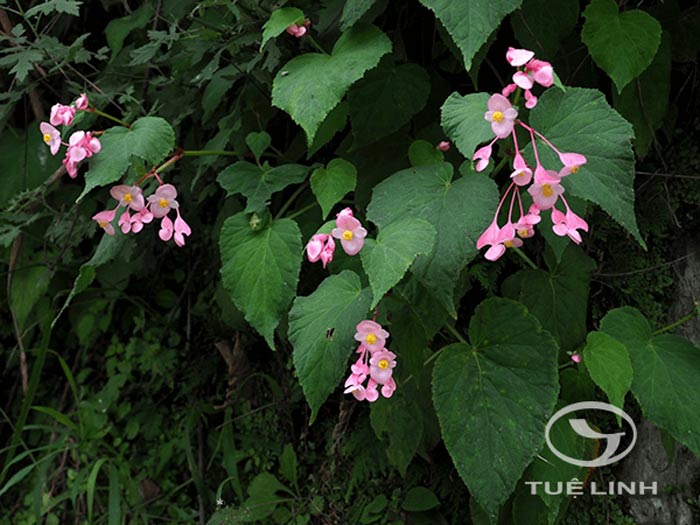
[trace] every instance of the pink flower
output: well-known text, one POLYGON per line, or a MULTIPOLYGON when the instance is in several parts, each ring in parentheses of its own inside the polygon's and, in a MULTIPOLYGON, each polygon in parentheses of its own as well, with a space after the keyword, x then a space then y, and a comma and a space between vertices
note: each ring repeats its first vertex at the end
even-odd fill
POLYGON ((335 249, 335 242, 331 236, 327 234, 315 234, 306 246, 307 258, 312 263, 321 260, 324 270, 328 263, 332 262, 335 249))
POLYGON ((161 222, 161 228, 159 232, 159 236, 162 241, 167 242, 172 238, 173 234, 173 222, 167 215, 162 217, 161 222))
POLYGON ((111 235, 115 235, 115 230, 112 224, 111 224, 115 217, 117 209, 112 210, 107 210, 97 213, 91 218, 96 221, 99 226, 104 230, 106 234, 111 235))
POLYGON ((571 361, 578 364, 582 362, 582 356, 580 355, 581 354, 575 353, 570 356, 571 361))
POLYGON ((525 65, 526 71, 532 75, 533 80, 545 88, 550 87, 553 83, 553 70, 552 65, 548 62, 536 59, 532 59, 525 65))
POLYGON ((531 76, 526 73, 527 72, 519 71, 514 73, 512 77, 513 82, 519 87, 523 89, 528 90, 532 88, 534 84, 531 76))
POLYGON ((510 46, 506 54, 506 58, 510 65, 515 67, 519 67, 524 65, 528 62, 534 57, 535 53, 532 51, 524 49, 517 49, 510 46))
POLYGON ((136 211, 140 211, 146 206, 141 188, 137 186, 119 185, 111 188, 110 190, 110 194, 114 199, 119 201, 120 206, 126 207, 136 211))
POLYGON ((501 94, 505 97, 507 97, 514 92, 517 88, 517 84, 513 83, 506 85, 502 90, 501 94))
POLYGON ((374 321, 368 320, 362 320, 356 327, 356 333, 353 338, 368 349, 370 353, 374 353, 384 348, 386 340, 389 336, 388 332, 382 328, 380 324, 374 321))
POLYGON ((367 231, 361 225, 360 221, 354 218, 351 208, 346 208, 337 215, 336 226, 332 231, 331 235, 335 238, 340 240, 345 253, 351 256, 356 255, 362 248, 364 244, 367 231))
POLYGON ((379 395, 377 388, 377 384, 374 380, 370 378, 367 386, 364 393, 364 399, 370 403, 374 402, 378 399, 379 395))
POLYGON ((129 213, 128 209, 119 217, 118 224, 123 234, 127 234, 131 231, 132 227, 131 217, 129 213))
POLYGON ((323 268, 325 269, 328 263, 332 262, 335 249, 336 245, 332 237, 329 236, 323 249, 320 256, 322 263, 323 268))
POLYGON ((298 38, 302 37, 307 31, 307 26, 304 24, 300 26, 295 23, 293 23, 286 29, 287 33, 298 38))
POLYGON ((506 97, 500 94, 493 94, 488 101, 488 110, 485 114, 484 118, 491 123, 492 130, 496 136, 501 139, 507 137, 512 132, 515 120, 518 114, 506 97))
POLYGON ((579 245, 582 241, 582 239, 578 229, 587 232, 589 228, 586 221, 572 211, 567 204, 566 207, 566 214, 564 214, 555 208, 552 208, 551 218, 553 225, 553 230, 555 234, 562 237, 566 235, 574 242, 579 245))
POLYGON ((50 118, 50 123, 55 126, 63 125, 68 126, 72 123, 75 116, 76 110, 74 107, 62 105, 58 103, 51 107, 50 118))
POLYGON ((88 98, 86 94, 82 93, 75 102, 75 108, 78 110, 85 110, 88 108, 89 104, 88 98))
POLYGON ((514 226, 517 235, 522 238, 531 238, 534 234, 534 226, 541 222, 541 218, 539 214, 540 210, 534 204, 531 205, 529 213, 521 216, 517 223, 514 226))
POLYGON ((575 174, 578 172, 579 168, 587 162, 587 158, 583 155, 576 153, 563 153, 557 152, 559 156, 560 160, 565 167, 559 172, 559 176, 563 177, 568 175, 572 173, 575 174))
POLYGON ((185 245, 185 241, 184 236, 191 236, 191 230, 189 226, 181 216, 179 210, 176 210, 177 214, 174 224, 174 234, 173 238, 177 246, 182 247, 185 245))
POLYGON ((545 210, 553 207, 560 195, 564 194, 564 188, 559 183, 551 182, 541 184, 537 183, 532 184, 528 190, 534 202, 540 210, 545 210))
POLYGON ((492 143, 478 149, 474 154, 472 160, 477 162, 476 167, 476 171, 479 172, 483 171, 488 166, 492 152, 492 143))
POLYGON ((525 104, 526 108, 531 109, 535 107, 538 101, 538 98, 534 95, 533 95, 529 89, 525 91, 525 98, 526 102, 525 104))
POLYGON ((56 155, 61 145, 61 136, 59 131, 53 126, 46 122, 42 122, 40 125, 40 130, 43 135, 43 141, 50 147, 50 151, 52 155, 56 155))
POLYGON ((150 211, 154 217, 160 219, 167 215, 171 209, 177 209, 179 205, 176 199, 177 195, 177 190, 172 184, 163 184, 157 188, 154 194, 147 198, 150 211))
POLYGON ((513 166, 514 170, 510 176, 510 177, 516 185, 520 186, 524 186, 530 183, 532 179, 533 174, 531 169, 527 165, 522 155, 518 151, 514 158, 513 166))
POLYGON ((448 141, 440 141, 436 147, 436 149, 437 149, 443 152, 449 151, 450 147, 450 142, 448 141))
POLYGON ((79 131, 72 134, 69 140, 67 155, 71 161, 76 163, 81 161, 86 158, 90 158, 94 154, 98 153, 101 149, 101 142, 89 132, 79 131))
POLYGON ((492 223, 482 234, 477 241, 477 250, 489 245, 489 248, 485 254, 485 258, 493 262, 499 259, 505 252, 508 247, 518 247, 522 246, 522 240, 515 237, 515 227, 510 221, 500 229, 497 223, 496 217, 492 223))
POLYGON ((382 395, 386 398, 391 398, 397 387, 397 386, 392 376, 382 387, 381 390, 382 395))
POLYGON ((67 172, 71 178, 77 178, 77 169, 78 163, 71 160, 68 156, 61 161, 65 167, 67 172))
POLYGON ((393 369, 396 365, 396 355, 392 352, 386 349, 374 353, 370 359, 370 377, 379 384, 386 384, 391 378, 393 373, 393 369))
POLYGON ((130 220, 131 222, 131 231, 134 233, 138 233, 143 230, 144 224, 151 223, 154 217, 153 214, 149 211, 147 207, 143 207, 140 211, 133 215, 130 220))

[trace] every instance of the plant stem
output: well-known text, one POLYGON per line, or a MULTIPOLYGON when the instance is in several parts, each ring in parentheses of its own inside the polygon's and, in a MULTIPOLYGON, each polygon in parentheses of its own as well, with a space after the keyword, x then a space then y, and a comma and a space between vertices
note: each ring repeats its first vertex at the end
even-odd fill
POLYGON ((522 89, 518 87, 518 88, 516 91, 515 96, 513 101, 513 105, 516 106, 517 106, 521 96, 522 90, 522 89))
POLYGON ((513 248, 514 252, 518 254, 531 268, 536 270, 540 268, 523 252, 520 248, 514 247, 513 248))
POLYGON ((293 219, 299 216, 313 208, 319 205, 315 202, 314 202, 288 215, 286 218, 291 219, 293 219))
POLYGON ((445 324, 444 326, 450 334, 454 336, 460 343, 464 344, 468 344, 467 342, 459 332, 452 326, 448 324, 445 324))
POLYGON ((182 154, 176 154, 156 169, 154 173, 157 174, 161 173, 170 166, 177 162, 182 156, 182 154))
POLYGON ((493 173, 494 176, 499 173, 503 166, 507 163, 508 159, 508 157, 503 157, 495 167, 492 173, 493 173))
POLYGON ((132 126, 130 124, 111 115, 95 108, 90 108, 89 111, 103 117, 113 121, 127 128, 129 128, 132 126))
POLYGON ((289 198, 283 205, 275 216, 275 220, 276 219, 282 216, 288 209, 297 197, 305 190, 309 183, 304 183, 298 188, 294 192, 289 198))
POLYGON ((329 55, 316 41, 311 35, 307 33, 306 37, 313 46, 314 47, 320 52, 325 55, 329 55))
POLYGON ((242 154, 238 152, 233 151, 217 150, 182 150, 182 156, 190 157, 207 156, 242 156, 242 154))
POLYGON ((683 324, 688 321, 689 321, 698 316, 698 311, 697 307, 695 309, 685 316, 667 326, 656 331, 651 334, 655 336, 672 330, 683 324))

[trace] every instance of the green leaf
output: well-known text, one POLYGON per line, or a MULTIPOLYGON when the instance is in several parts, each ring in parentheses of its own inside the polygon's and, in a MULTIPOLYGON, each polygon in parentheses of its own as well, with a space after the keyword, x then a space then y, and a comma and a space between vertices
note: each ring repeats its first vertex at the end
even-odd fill
POLYGON ((354 338, 356 325, 366 317, 371 302, 371 293, 369 288, 362 288, 359 277, 351 271, 347 270, 337 275, 327 277, 312 294, 306 297, 297 297, 289 314, 289 339, 293 346, 293 358, 296 371, 305 396, 312 410, 311 421, 315 419, 319 409, 328 396, 338 385, 349 368, 349 358, 356 345, 354 338))
POLYGON ((105 34, 108 45, 112 52, 110 61, 113 61, 122 49, 124 41, 131 32, 137 29, 144 29, 153 14, 153 7, 149 4, 145 4, 129 15, 121 18, 112 19, 105 28, 105 34))
POLYGON ((346 0, 344 4, 340 20, 340 27, 341 31, 345 31, 359 21, 373 6, 377 0, 346 0))
POLYGON ((587 343, 583 351, 583 360, 593 380, 606 394, 611 404, 623 409, 625 396, 630 389, 632 383, 633 371, 629 355, 625 346, 614 338, 604 332, 590 332, 587 338, 587 343))
POLYGON ((627 120, 632 123, 635 133, 635 148, 638 155, 643 156, 648 152, 656 132, 662 125, 668 109, 671 80, 671 48, 669 36, 665 32, 657 53, 650 65, 640 76, 625 87, 620 94, 613 93, 613 104, 616 110, 627 120))
POLYGON ((28 18, 36 16, 38 14, 47 15, 55 12, 59 14, 63 13, 75 16, 79 16, 79 8, 83 2, 71 0, 48 0, 27 10, 23 15, 28 18))
POLYGON ((522 0, 474 0, 457 2, 450 0, 420 0, 422 4, 434 12, 436 16, 444 26, 460 50, 464 61, 465 69, 470 70, 473 57, 487 40, 493 31, 499 27, 504 17, 520 6, 522 0))
POLYGON ((402 504, 402 509, 409 512, 421 512, 429 510, 440 505, 440 503, 438 499, 432 491, 424 487, 416 486, 409 490, 402 504))
MULTIPOLYGON (((588 161, 577 173, 567 177, 564 183, 567 192, 599 205, 615 220, 632 234, 642 247, 646 248, 637 226, 634 210, 634 157, 631 145, 633 135, 632 126, 608 105, 603 94, 596 90, 581 88, 570 88, 565 92, 549 88, 540 98, 538 105, 531 111, 531 125, 544 135, 562 152, 577 152, 585 155, 588 161)), ((540 158, 545 166, 557 168, 561 165, 556 155, 539 141, 540 158)))
POLYGON ((545 59, 553 59, 559 50, 561 41, 574 30, 579 18, 579 0, 523 0, 522 7, 511 15, 511 24, 518 42, 525 48, 535 51, 538 58, 545 59))
POLYGON ((389 438, 386 448, 386 453, 390 463, 398 469, 402 476, 406 475, 406 470, 416 453, 421 442, 423 434, 423 415, 419 406, 416 402, 417 392, 407 384, 408 392, 403 386, 395 393, 390 400, 382 399, 371 405, 370 420, 375 433, 379 439, 389 438))
POLYGON ((354 140, 352 149, 358 149, 389 135, 410 121, 411 117, 424 108, 430 92, 430 80, 425 70, 417 64, 408 64, 396 65, 392 63, 383 63, 370 72, 349 91, 348 98, 354 140))
POLYGON ((300 9, 288 7, 284 7, 273 11, 268 21, 264 24, 263 29, 262 40, 260 48, 261 50, 269 40, 278 36, 284 32, 292 23, 302 23, 306 20, 304 14, 300 9))
POLYGON ((85 188, 77 200, 81 200, 92 189, 114 183, 121 178, 130 165, 132 157, 138 157, 150 165, 156 164, 163 160, 174 148, 174 131, 167 121, 159 117, 142 117, 134 122, 130 128, 119 126, 108 129, 100 138, 102 150, 90 160, 90 169, 85 176, 85 188))
POLYGON ((310 179, 311 189, 320 205, 322 210, 322 218, 326 218, 334 205, 338 203, 344 196, 355 189, 357 178, 357 171, 354 165, 343 159, 338 158, 330 161, 326 168, 317 168, 312 174, 310 179))
POLYGON ((659 47, 662 28, 658 21, 646 12, 634 9, 619 13, 617 3, 613 0, 592 0, 584 12, 585 21, 581 36, 596 64, 608 74, 615 83, 618 93, 632 80, 637 77, 649 66, 659 47))
POLYGON ((686 340, 676 336, 666 334, 654 336, 647 320, 638 310, 630 307, 624 307, 610 311, 601 322, 600 330, 613 337, 626 346, 633 367, 632 391, 639 403, 646 418, 656 425, 670 433, 676 440, 689 448, 696 456, 700 456, 700 413, 697 409, 700 404, 700 390, 697 386, 700 382, 700 350, 686 340))
POLYGON ((411 165, 415 167, 433 164, 442 164, 444 161, 444 156, 442 151, 438 149, 432 144, 424 140, 420 139, 420 140, 413 141, 409 147, 408 154, 411 165))
POLYGON ((473 495, 489 514, 493 515, 513 491, 517 481, 543 444, 545 424, 556 403, 558 391, 557 346, 553 339, 527 311, 522 305, 506 299, 492 298, 481 303, 470 321, 469 332, 470 344, 453 344, 443 349, 436 362, 433 374, 433 398, 445 444, 460 475, 473 495))
POLYGON ((348 116, 348 106, 347 102, 343 101, 334 108, 320 125, 313 141, 312 145, 308 147, 307 159, 314 155, 319 149, 327 144, 335 135, 346 127, 348 116))
POLYGON ((281 219, 273 221, 260 230, 253 231, 245 213, 240 213, 228 218, 224 221, 219 241, 222 264, 221 270, 223 285, 230 295, 234 303, 244 314, 246 319, 257 331, 263 335, 270 348, 274 349, 274 331, 295 295, 301 263, 301 234, 295 221, 288 219, 281 219))
POLYGON ((297 456, 292 445, 288 443, 285 446, 279 460, 280 462, 280 474, 283 476, 296 487, 297 485, 297 456))
POLYGON ((391 42, 385 34, 372 25, 358 25, 341 35, 334 47, 331 55, 314 53, 298 56, 285 65, 274 79, 272 93, 272 104, 287 112, 306 132, 308 144, 313 144, 315 135, 320 125, 332 109, 338 105, 348 89, 368 71, 378 64, 381 57, 391 51, 391 42))
POLYGON ((437 232, 435 245, 429 254, 419 256, 412 268, 412 273, 426 288, 432 297, 442 303, 452 316, 456 318, 455 299, 454 295, 456 278, 462 270, 477 253, 476 240, 492 219, 498 199, 496 185, 487 177, 476 175, 452 180, 452 165, 445 163, 412 168, 400 171, 385 180, 374 188, 371 201, 367 209, 367 217, 381 229, 394 222, 408 218, 419 218, 430 222, 437 232))
POLYGON ((260 167, 245 161, 239 161, 224 169, 217 177, 217 181, 229 195, 242 194, 247 198, 246 212, 260 211, 267 205, 272 194, 292 184, 297 184, 304 181, 309 168, 298 164, 287 164, 272 168, 266 165, 260 167))
POLYGON ((374 298, 371 305, 372 309, 391 288, 399 282, 418 255, 430 253, 435 242, 436 234, 435 228, 426 220, 406 217, 391 223, 381 229, 376 240, 368 239, 364 248, 360 253, 364 269, 368 275, 374 298))
POLYGON ((264 131, 260 132, 251 132, 246 137, 246 143, 258 161, 259 161, 262 155, 271 145, 271 137, 267 132, 264 131))
POLYGON ((53 273, 46 266, 40 265, 33 265, 22 268, 15 269, 12 273, 11 290, 11 300, 12 312, 20 330, 26 329, 30 320, 30 315, 41 296, 45 294, 51 281, 53 273))
POLYGON ((44 53, 36 49, 23 49, 18 47, 11 53, 7 54, 0 59, 0 68, 8 68, 11 64, 10 74, 14 74, 18 82, 23 82, 34 68, 34 63, 41 62, 45 58, 44 53))
POLYGON ((454 143, 459 151, 467 158, 471 160, 477 146, 481 143, 494 138, 494 134, 489 124, 484 118, 487 108, 489 97, 488 93, 477 93, 461 96, 455 92, 448 97, 441 109, 441 124, 446 134, 454 143))
POLYGON ((549 252, 546 257, 549 271, 527 269, 510 276, 503 284, 503 295, 522 302, 528 309, 555 338, 563 350, 572 350, 582 342, 586 335, 586 322, 589 287, 592 272, 595 267, 594 261, 585 255, 582 249, 571 243, 564 253, 560 262, 556 262, 549 252))

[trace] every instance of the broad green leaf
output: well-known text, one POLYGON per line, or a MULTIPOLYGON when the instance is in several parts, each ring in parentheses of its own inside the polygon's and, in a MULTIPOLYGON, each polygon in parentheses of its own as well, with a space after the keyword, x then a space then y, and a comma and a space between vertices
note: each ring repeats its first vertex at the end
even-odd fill
POLYGON ((278 36, 284 32, 292 23, 303 23, 305 19, 304 14, 300 9, 289 7, 284 7, 273 11, 270 17, 263 27, 262 41, 260 48, 261 50, 269 40, 278 36))
POLYGON ((440 503, 435 494, 430 490, 424 487, 417 486, 410 489, 406 495, 402 505, 402 509, 409 512, 421 512, 429 510, 440 505, 440 503))
POLYGON ((368 239, 365 247, 360 253, 364 269, 368 276, 373 293, 372 309, 389 290, 401 280, 418 255, 430 253, 435 242, 436 234, 435 228, 426 220, 408 217, 393 222, 382 228, 376 240, 368 239))
POLYGON ((539 59, 552 60, 560 49, 561 41, 573 31, 579 19, 579 0, 523 0, 522 7, 511 15, 510 20, 516 37, 521 46, 534 51, 539 59))
POLYGON ((518 480, 544 442, 545 423, 556 403, 558 391, 557 346, 554 340, 522 305, 506 299, 492 298, 481 303, 470 321, 469 332, 470 344, 453 344, 443 349, 433 370, 433 398, 445 444, 459 473, 473 496, 492 516, 513 491, 518 480))
POLYGON ((412 63, 397 65, 390 63, 383 63, 370 72, 349 91, 348 100, 354 141, 352 148, 357 149, 374 142, 392 133, 410 121, 411 117, 424 108, 430 92, 430 81, 427 73, 421 66, 412 63))
POLYGON ((246 143, 258 161, 259 161, 262 155, 271 145, 271 137, 267 132, 264 131, 260 132, 251 132, 246 137, 246 143))
POLYGON ((326 218, 334 205, 338 203, 344 196, 355 189, 357 178, 357 171, 353 164, 343 159, 338 158, 330 161, 326 168, 317 168, 312 174, 310 179, 311 189, 320 205, 322 210, 322 218, 326 218))
POLYGON ((259 231, 254 231, 245 213, 240 213, 228 218, 224 221, 219 241, 222 265, 221 270, 223 285, 230 295, 234 303, 244 314, 246 319, 257 331, 263 335, 270 348, 274 349, 274 331, 295 295, 301 263, 301 234, 295 221, 288 219, 275 220, 259 231))
POLYGON ((635 9, 618 13, 618 6, 615 0, 592 0, 584 12, 585 21, 581 36, 596 64, 608 74, 615 83, 618 93, 632 80, 637 77, 649 66, 659 47, 662 29, 658 21, 646 12, 635 9))
POLYGON ((174 148, 174 131, 167 121, 159 117, 142 117, 134 122, 130 128, 119 126, 108 129, 100 138, 102 148, 100 152, 92 157, 90 161, 90 168, 85 177, 85 187, 78 200, 82 199, 88 192, 97 187, 104 186, 118 181, 124 174, 130 165, 132 157, 138 157, 150 165, 156 164, 163 160, 174 148))
POLYGON ((297 297, 289 314, 289 339, 293 346, 293 358, 296 371, 305 396, 312 410, 311 421, 315 419, 319 409, 330 393, 338 387, 342 378, 349 370, 351 353, 357 345, 354 339, 356 325, 366 317, 370 306, 371 293, 369 288, 362 288, 359 277, 351 271, 346 270, 337 275, 327 277, 312 294, 306 297, 297 297))
POLYGON ((297 456, 292 445, 288 443, 285 446, 282 453, 279 458, 280 466, 279 470, 281 475, 283 476, 296 487, 298 483, 297 480, 297 456))
POLYGON ((446 134, 454 143, 459 151, 470 160, 475 151, 477 145, 494 138, 494 134, 489 124, 484 118, 487 108, 489 97, 488 93, 475 93, 463 96, 455 92, 448 97, 441 109, 441 124, 446 134))
POLYGON ((47 0, 27 10, 24 14, 25 17, 34 17, 39 14, 44 15, 48 15, 54 12, 60 14, 62 13, 74 16, 79 16, 80 5, 84 2, 71 0, 47 0))
POLYGON ((416 454, 422 438, 423 430, 423 415, 419 406, 416 402, 417 392, 410 385, 406 385, 407 391, 403 385, 390 399, 381 399, 371 405, 370 420, 375 433, 379 439, 386 439, 386 453, 390 463, 397 468, 402 475, 406 475, 406 469, 416 454))
POLYGON ((340 27, 341 31, 345 31, 356 23, 373 7, 377 0, 346 0, 344 4, 340 20, 340 27))
POLYGON ((438 149, 432 144, 424 140, 420 139, 411 143, 408 152, 409 160, 412 166, 416 167, 433 164, 442 164, 444 161, 444 156, 442 151, 438 149))
POLYGON ((480 175, 452 179, 452 165, 445 163, 411 168, 397 172, 374 188, 371 201, 367 209, 367 218, 382 228, 405 218, 419 218, 430 222, 437 232, 435 245, 429 254, 419 256, 412 268, 413 275, 425 286, 428 293, 440 302, 452 316, 456 317, 455 300, 454 296, 456 277, 477 253, 476 240, 492 219, 498 199, 496 186, 492 180, 480 175))
POLYGON ((43 265, 31 265, 26 267, 14 269, 12 273, 11 288, 11 299, 12 313, 17 323, 18 327, 22 330, 27 328, 31 313, 39 299, 45 294, 51 281, 53 273, 49 268, 43 265))
POLYGON ((603 332, 590 332, 587 338, 587 343, 583 351, 583 360, 593 380, 607 395, 610 403, 620 408, 624 408, 624 399, 631 386, 633 374, 632 366, 628 352, 625 346, 613 337, 603 332))
POLYGON ((307 155, 307 159, 314 155, 317 151, 328 143, 335 135, 346 127, 348 116, 348 103, 344 100, 332 110, 320 125, 313 141, 312 145, 308 147, 307 155))
POLYGON ((656 131, 660 128, 667 113, 668 108, 671 80, 671 48, 669 35, 664 33, 656 55, 650 65, 643 73, 624 88, 620 94, 613 93, 613 104, 616 110, 627 120, 632 123, 635 133, 635 149, 639 156, 644 156, 648 152, 656 131))
POLYGON ((130 33, 137 29, 143 29, 148 23, 153 13, 153 7, 149 4, 145 4, 127 16, 110 20, 104 30, 107 43, 111 51, 111 62, 118 55, 122 48, 125 40, 130 33))
POLYGON ((582 250, 571 243, 564 253, 560 262, 556 262, 549 252, 546 257, 550 271, 526 269, 511 276, 504 282, 503 289, 504 295, 522 302, 528 309, 555 338, 563 350, 572 350, 582 343, 586 335, 586 318, 590 278, 595 265, 593 260, 586 256, 582 250))
POLYGON ((295 122, 303 128, 307 136, 307 143, 312 145, 318 128, 332 109, 338 105, 348 89, 368 71, 377 65, 381 57, 391 51, 391 42, 385 34, 372 25, 358 25, 341 35, 333 48, 331 55, 314 53, 310 53, 298 56, 285 65, 274 79, 272 93, 272 104, 287 112, 295 122))
POLYGON ((700 350, 685 339, 672 335, 665 334, 654 336, 647 320, 638 310, 630 307, 624 307, 610 311, 601 322, 601 331, 610 335, 625 345, 631 359, 633 372, 632 391, 639 403, 646 418, 659 427, 671 434, 676 440, 689 448, 696 456, 700 456, 700 413, 697 409, 700 405, 700 350))
POLYGON ((309 167, 296 164, 287 164, 272 168, 267 165, 260 167, 245 161, 239 161, 224 169, 217 177, 217 181, 229 195, 238 194, 243 194, 247 198, 246 212, 259 211, 267 205, 272 194, 283 189, 289 185, 304 182, 309 167))
MULTIPOLYGON (((585 155, 588 161, 578 172, 567 177, 564 181, 565 190, 576 196, 597 204, 622 226, 628 230, 642 246, 646 247, 637 226, 634 210, 634 157, 631 145, 633 134, 632 126, 608 105, 603 94, 596 90, 581 88, 570 88, 565 92, 550 88, 541 96, 538 105, 531 111, 531 125, 544 135, 562 152, 577 152, 585 155)), ((540 157, 546 168, 559 169, 561 165, 557 156, 539 140, 538 145, 540 157)))
POLYGON ((493 31, 498 28, 504 17, 520 6, 522 0, 478 0, 462 1, 440 0, 420 0, 423 5, 430 9, 444 26, 460 50, 464 61, 465 69, 470 70, 473 57, 487 40, 493 31))

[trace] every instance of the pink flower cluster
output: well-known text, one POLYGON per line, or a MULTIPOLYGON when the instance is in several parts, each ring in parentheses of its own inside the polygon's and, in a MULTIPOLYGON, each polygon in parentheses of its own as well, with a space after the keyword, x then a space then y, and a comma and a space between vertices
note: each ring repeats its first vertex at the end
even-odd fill
POLYGON ((143 229, 145 224, 149 224, 155 219, 160 219, 160 226, 159 237, 165 242, 174 239, 175 244, 180 247, 185 245, 185 236, 191 235, 191 229, 180 214, 176 188, 170 184, 161 184, 152 195, 144 198, 142 190, 139 186, 118 185, 111 188, 110 193, 113 198, 118 201, 116 208, 99 212, 92 217, 108 235, 115 235, 115 230, 113 222, 118 212, 121 208, 125 209, 118 219, 117 224, 123 234, 127 234, 131 232, 138 233, 143 229), (171 210, 175 210, 176 216, 174 221, 168 216, 171 210))
POLYGON ((360 344, 356 352, 361 355, 351 367, 351 373, 345 382, 345 393, 352 393, 357 400, 362 401, 374 402, 379 398, 378 385, 384 398, 390 398, 398 386, 392 376, 396 363, 396 355, 385 347, 389 333, 376 322, 371 320, 363 320, 356 327, 357 332, 354 337, 360 344))
POLYGON ((582 240, 579 230, 588 232, 588 226, 585 220, 573 212, 564 196, 563 179, 578 172, 579 168, 587 162, 586 156, 578 153, 561 152, 542 134, 517 118, 518 112, 507 98, 518 86, 526 90, 526 107, 530 108, 536 106, 537 100, 529 91, 535 81, 546 88, 553 84, 553 71, 549 63, 534 59, 534 53, 527 50, 508 48, 507 59, 512 66, 525 66, 524 71, 519 71, 513 76, 514 84, 505 87, 502 94, 495 94, 490 97, 484 119, 490 122, 495 138, 488 144, 478 149, 473 156, 477 171, 484 171, 490 162, 493 144, 498 140, 512 136, 515 150, 511 180, 497 208, 493 221, 477 240, 477 249, 488 247, 484 257, 493 262, 503 255, 507 248, 523 246, 523 239, 534 236, 534 227, 541 221, 540 212, 550 210, 554 233, 559 236, 567 236, 578 245, 582 240), (516 124, 525 129, 530 136, 535 159, 534 169, 525 161, 519 146, 515 129, 516 124), (562 166, 559 170, 547 169, 541 164, 537 146, 537 138, 558 155, 562 166), (508 218, 504 226, 498 226, 499 213, 510 194, 508 218), (525 213, 519 189, 526 187, 533 202, 525 213), (513 221, 514 204, 517 200, 519 211, 518 220, 513 221), (565 211, 557 210, 556 205, 561 200, 565 211))
POLYGON ((306 19, 301 25, 294 23, 289 26, 286 30, 287 33, 300 39, 307 31, 307 29, 311 24, 310 20, 306 19))
POLYGON ((66 143, 61 140, 61 132, 54 126, 70 126, 73 122, 77 110, 88 110, 89 103, 86 94, 82 94, 71 106, 56 104, 51 108, 50 123, 42 122, 39 127, 44 141, 49 147, 52 155, 56 155, 62 145, 67 146, 66 156, 62 162, 71 178, 76 178, 79 163, 86 158, 89 158, 101 150, 101 142, 90 132, 80 131, 74 132, 66 143))
POLYGON ((353 216, 353 212, 350 208, 346 208, 337 214, 336 223, 336 228, 333 229, 330 235, 321 233, 313 236, 306 247, 307 257, 310 262, 317 262, 321 259, 324 269, 328 263, 332 262, 336 244, 334 239, 339 239, 342 247, 346 254, 353 256, 360 252, 364 244, 367 233, 367 230, 361 225, 360 221, 353 216))

